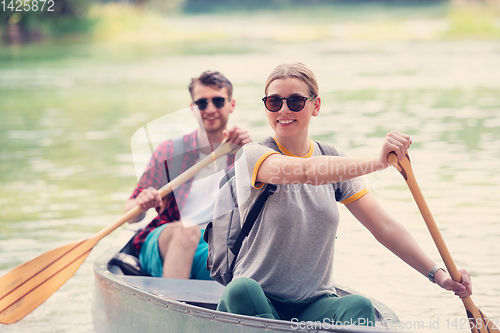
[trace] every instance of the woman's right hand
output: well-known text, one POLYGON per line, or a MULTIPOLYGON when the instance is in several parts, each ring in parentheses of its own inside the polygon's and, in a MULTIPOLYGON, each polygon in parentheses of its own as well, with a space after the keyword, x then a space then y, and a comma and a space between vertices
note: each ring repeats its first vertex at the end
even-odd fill
POLYGON ((389 165, 387 158, 390 152, 395 152, 399 160, 402 160, 405 156, 412 142, 411 138, 407 135, 399 132, 394 131, 387 134, 385 138, 379 158, 379 162, 384 165, 384 168, 388 167, 389 165))
POLYGON ((152 188, 148 189, 145 189, 135 198, 136 204, 140 206, 142 210, 146 211, 150 208, 159 207, 162 205, 162 199, 159 193, 156 189, 152 188))

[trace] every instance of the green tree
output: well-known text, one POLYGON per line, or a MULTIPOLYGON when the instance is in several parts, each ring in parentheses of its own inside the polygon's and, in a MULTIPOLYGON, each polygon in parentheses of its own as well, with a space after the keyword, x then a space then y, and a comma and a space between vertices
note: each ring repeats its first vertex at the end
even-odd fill
POLYGON ((63 34, 81 32, 90 29, 91 23, 87 20, 86 16, 90 0, 0 0, 0 28, 2 32, 2 39, 8 43, 21 43, 40 40, 48 36, 55 36, 63 34))

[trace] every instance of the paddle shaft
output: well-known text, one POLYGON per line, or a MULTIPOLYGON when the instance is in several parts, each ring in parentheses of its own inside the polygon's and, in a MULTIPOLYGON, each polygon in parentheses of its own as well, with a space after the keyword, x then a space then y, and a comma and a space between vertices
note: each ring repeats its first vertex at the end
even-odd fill
MULTIPOLYGON (((163 198, 172 192, 181 185, 185 183, 200 171, 212 162, 221 157, 232 152, 236 148, 230 143, 225 141, 209 155, 188 169, 180 175, 164 186, 158 191, 161 197, 163 198)), ((126 222, 143 212, 140 206, 135 206, 128 211, 119 219, 110 225, 106 227, 91 238, 93 238, 98 241, 126 222)))
POLYGON ((413 174, 412 169, 405 168, 409 178, 406 180, 412 195, 425 222, 433 240, 448 271, 453 280, 460 283, 462 279, 458 269, 453 259, 438 227, 433 217, 413 174))
MULTIPOLYGON (((388 160, 402 175, 406 181, 413 197, 424 220, 443 261, 452 279, 457 282, 463 282, 460 273, 450 253, 427 204, 414 175, 408 153, 403 160, 399 160, 395 153, 391 152, 388 156, 388 160)), ((477 307, 473 302, 470 296, 462 299, 469 321, 471 332, 476 333, 500 333, 500 331, 477 307)))

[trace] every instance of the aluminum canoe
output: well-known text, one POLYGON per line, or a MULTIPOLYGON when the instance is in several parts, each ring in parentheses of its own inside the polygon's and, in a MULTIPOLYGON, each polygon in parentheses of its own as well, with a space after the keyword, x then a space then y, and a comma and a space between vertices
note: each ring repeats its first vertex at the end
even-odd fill
MULTIPOLYGON (((300 322, 266 319, 215 311, 224 287, 213 281, 170 279, 127 275, 115 264, 117 253, 126 253, 131 244, 129 241, 136 231, 131 228, 123 231, 113 246, 97 259, 94 266, 95 280, 93 315, 94 332, 118 333, 155 332, 204 333, 211 332, 224 333, 305 332, 357 332, 361 333, 388 332, 398 332, 399 319, 393 311, 381 303, 369 297, 374 305, 377 320, 374 327, 343 325, 333 325, 327 322, 300 322)), ((337 295, 342 296, 358 293, 345 287, 337 286, 337 295)))

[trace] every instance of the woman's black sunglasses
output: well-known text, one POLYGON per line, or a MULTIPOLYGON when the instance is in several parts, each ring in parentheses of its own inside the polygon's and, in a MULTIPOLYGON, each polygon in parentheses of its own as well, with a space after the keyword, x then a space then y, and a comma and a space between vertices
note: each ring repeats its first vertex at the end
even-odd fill
MULTIPOLYGON (((211 99, 211 101, 216 108, 220 108, 224 107, 226 99, 223 97, 215 97, 211 99)), ((209 101, 209 99, 205 98, 201 98, 194 102, 197 106, 198 106, 199 110, 204 110, 207 108, 209 101)))
POLYGON ((299 112, 304 108, 307 100, 314 100, 316 97, 306 97, 298 95, 294 95, 287 98, 282 98, 278 96, 267 96, 262 99, 264 103, 266 108, 271 112, 276 112, 281 109, 283 104, 283 100, 286 100, 287 105, 290 110, 295 112, 299 112))

